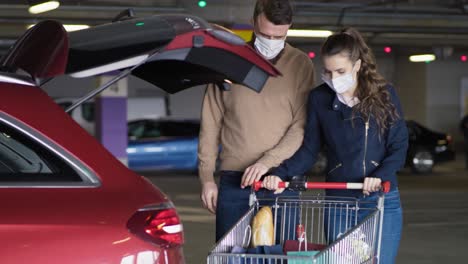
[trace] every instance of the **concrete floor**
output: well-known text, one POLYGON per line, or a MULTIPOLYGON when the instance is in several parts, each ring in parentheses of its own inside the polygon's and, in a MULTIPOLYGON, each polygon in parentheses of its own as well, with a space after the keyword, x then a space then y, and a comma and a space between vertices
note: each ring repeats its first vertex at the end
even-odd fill
MULTIPOLYGON (((401 194, 404 211, 404 223, 402 239, 397 263, 410 264, 468 263, 468 172, 464 168, 463 157, 459 155, 456 161, 437 166, 431 175, 413 175, 410 171, 405 169, 399 176, 401 194)), ((175 204, 184 224, 186 242, 184 249, 187 263, 206 263, 206 257, 214 243, 215 217, 202 208, 199 198, 200 187, 196 176, 182 173, 144 173, 148 178, 168 195, 175 204)), ((322 177, 313 177, 310 181, 323 181, 322 177)))

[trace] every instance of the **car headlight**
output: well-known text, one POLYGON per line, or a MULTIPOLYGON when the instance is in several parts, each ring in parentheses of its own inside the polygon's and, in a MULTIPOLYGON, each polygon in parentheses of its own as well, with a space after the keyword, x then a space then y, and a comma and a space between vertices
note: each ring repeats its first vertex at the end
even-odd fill
POLYGON ((447 146, 443 145, 445 146, 438 146, 435 148, 435 152, 439 153, 442 152, 446 151, 447 150, 447 146))

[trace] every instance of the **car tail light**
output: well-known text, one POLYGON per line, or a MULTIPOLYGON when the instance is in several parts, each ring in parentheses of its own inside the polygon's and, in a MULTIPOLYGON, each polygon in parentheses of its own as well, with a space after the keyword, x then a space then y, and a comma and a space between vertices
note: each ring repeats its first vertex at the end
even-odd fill
POLYGON ((133 233, 144 240, 152 243, 164 248, 168 248, 181 246, 184 243, 183 230, 182 224, 178 215, 173 205, 169 203, 158 205, 144 207, 136 212, 130 219, 127 224, 128 229, 133 233))
POLYGON ((446 139, 448 144, 451 144, 453 139, 451 135, 446 135, 446 139))

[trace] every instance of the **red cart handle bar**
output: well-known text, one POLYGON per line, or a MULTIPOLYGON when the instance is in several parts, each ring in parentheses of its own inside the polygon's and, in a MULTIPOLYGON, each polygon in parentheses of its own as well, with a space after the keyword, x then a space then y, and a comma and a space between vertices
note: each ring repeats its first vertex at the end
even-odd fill
MULTIPOLYGON (((335 182, 304 182, 305 188, 308 189, 363 189, 364 185, 363 183, 357 183, 335 182)), ((388 181, 386 181, 381 184, 381 189, 384 193, 388 193, 390 191, 391 183, 388 181)), ((254 190, 257 191, 262 188, 262 181, 258 181, 254 182, 254 190)), ((288 187, 290 183, 288 182, 281 182, 278 184, 278 188, 288 188, 288 187)))

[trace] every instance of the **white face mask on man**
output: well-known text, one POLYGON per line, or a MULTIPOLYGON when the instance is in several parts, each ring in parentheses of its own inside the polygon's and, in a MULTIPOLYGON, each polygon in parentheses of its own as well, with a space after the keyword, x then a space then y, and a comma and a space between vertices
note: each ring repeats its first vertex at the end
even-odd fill
POLYGON ((260 36, 256 34, 256 38, 254 43, 255 47, 260 54, 267 59, 270 60, 276 57, 283 49, 285 45, 285 40, 283 39, 278 40, 274 39, 268 39, 264 37, 260 36))

